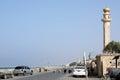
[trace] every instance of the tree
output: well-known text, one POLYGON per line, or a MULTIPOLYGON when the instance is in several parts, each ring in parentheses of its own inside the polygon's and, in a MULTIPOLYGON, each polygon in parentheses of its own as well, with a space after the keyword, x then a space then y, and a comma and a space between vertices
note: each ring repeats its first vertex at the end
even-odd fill
POLYGON ((78 64, 75 62, 73 62, 68 65, 70 66, 74 66, 78 64))
POLYGON ((104 48, 103 52, 115 53, 113 52, 117 53, 120 53, 120 42, 117 42, 113 41, 111 42, 104 48))

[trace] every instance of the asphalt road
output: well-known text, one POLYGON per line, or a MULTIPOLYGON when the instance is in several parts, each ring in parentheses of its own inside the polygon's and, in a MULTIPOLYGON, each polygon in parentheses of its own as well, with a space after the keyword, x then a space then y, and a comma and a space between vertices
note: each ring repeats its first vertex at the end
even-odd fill
POLYGON ((62 77, 65 76, 64 74, 56 72, 57 73, 50 72, 46 72, 44 73, 40 73, 32 75, 24 76, 17 76, 11 79, 5 79, 8 80, 57 80, 57 79, 62 77))
MULTIPOLYGON (((70 74, 66 74, 57 72, 55 73, 51 72, 47 72, 45 73, 41 73, 30 76, 31 75, 27 76, 19 76, 12 79, 5 79, 8 80, 87 80, 85 77, 72 77, 72 75, 70 74)), ((100 78, 88 78, 88 80, 101 80, 100 78)))

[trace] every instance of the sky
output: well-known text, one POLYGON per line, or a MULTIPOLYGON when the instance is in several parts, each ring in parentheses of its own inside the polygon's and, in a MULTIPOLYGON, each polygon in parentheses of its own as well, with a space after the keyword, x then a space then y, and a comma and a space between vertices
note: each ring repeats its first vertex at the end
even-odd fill
POLYGON ((111 10, 111 16, 112 20, 111 25, 111 42, 112 40, 116 41, 120 41, 120 36, 119 38, 120 30, 120 26, 119 28, 120 22, 120 4, 119 6, 120 0, 0 0, 0 66, 13 66, 22 65, 35 66, 56 65, 61 65, 76 61, 79 59, 82 60, 83 58, 83 53, 85 52, 87 57, 89 53, 91 53, 91 57, 95 57, 98 54, 102 53, 103 45, 103 24, 101 20, 103 17, 103 9, 108 6, 111 10))

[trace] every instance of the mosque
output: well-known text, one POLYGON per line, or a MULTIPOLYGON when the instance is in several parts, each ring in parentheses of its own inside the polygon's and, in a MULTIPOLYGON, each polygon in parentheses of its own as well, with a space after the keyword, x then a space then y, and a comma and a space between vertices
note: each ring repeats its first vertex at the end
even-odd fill
MULTIPOLYGON (((105 53, 103 52, 102 54, 96 55, 96 62, 95 60, 96 65, 95 69, 98 76, 102 76, 107 73, 106 69, 109 68, 116 68, 116 66, 120 68, 120 62, 119 58, 117 62, 114 58, 116 58, 114 57, 119 55, 120 54, 114 53, 110 54, 112 53, 105 53)), ((104 8, 103 11, 103 13, 104 11, 102 20, 103 24, 103 49, 109 44, 110 40, 110 25, 111 21, 110 14, 110 8, 106 7, 108 8, 104 8)))
MULTIPOLYGON (((107 68, 116 68, 116 60, 114 58, 120 54, 114 53, 110 54, 112 53, 104 53, 104 52, 95 56, 97 57, 95 58, 86 60, 86 64, 90 71, 91 70, 93 69, 93 76, 97 76, 101 77, 105 74, 107 73, 107 68)), ((110 42, 110 24, 112 20, 110 16, 110 8, 107 7, 103 9, 103 18, 101 20, 103 23, 103 50, 110 42)), ((118 59, 117 63, 117 67, 120 68, 120 59, 118 59)), ((77 62, 80 63, 80 62, 81 61, 77 62)), ((84 65, 84 62, 83 63, 84 65)))

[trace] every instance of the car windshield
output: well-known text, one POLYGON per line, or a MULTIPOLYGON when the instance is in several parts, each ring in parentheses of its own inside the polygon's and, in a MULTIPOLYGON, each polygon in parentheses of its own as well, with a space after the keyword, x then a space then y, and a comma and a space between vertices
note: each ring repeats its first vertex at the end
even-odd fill
POLYGON ((14 68, 16 69, 23 69, 23 67, 19 66, 19 67, 14 68))
POLYGON ((76 69, 85 69, 85 66, 78 66, 76 67, 74 68, 76 69))

